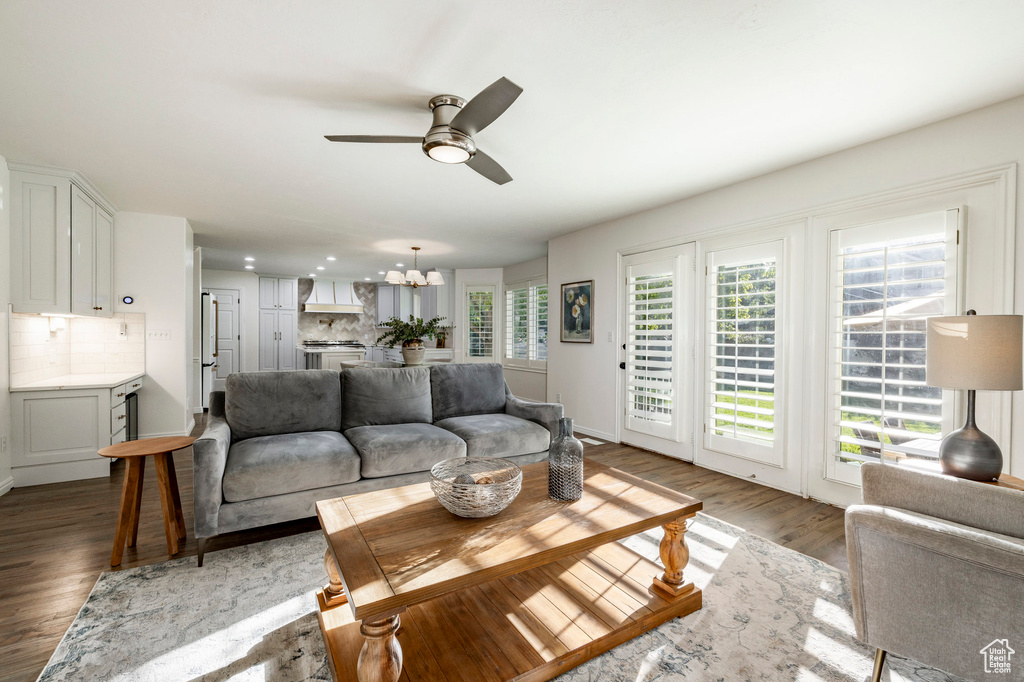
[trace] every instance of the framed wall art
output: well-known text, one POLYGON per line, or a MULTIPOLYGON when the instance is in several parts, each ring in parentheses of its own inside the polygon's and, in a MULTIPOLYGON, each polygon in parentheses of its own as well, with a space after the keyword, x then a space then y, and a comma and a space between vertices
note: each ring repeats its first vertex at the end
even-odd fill
POLYGON ((565 284, 561 284, 561 314, 560 341, 571 343, 593 343, 592 315, 593 307, 593 279, 565 284))

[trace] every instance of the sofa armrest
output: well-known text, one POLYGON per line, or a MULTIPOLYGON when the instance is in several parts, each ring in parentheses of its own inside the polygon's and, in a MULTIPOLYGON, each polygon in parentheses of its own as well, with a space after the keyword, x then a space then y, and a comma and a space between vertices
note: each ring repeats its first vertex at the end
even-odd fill
POLYGON ((521 400, 510 394, 506 394, 505 413, 514 416, 537 423, 547 428, 551 434, 552 439, 558 435, 559 420, 563 415, 563 406, 559 403, 538 403, 521 400))
POLYGON ((867 644, 962 675, 970 674, 981 649, 997 635, 1017 641, 1024 639, 1024 622, 1018 610, 1007 605, 1024 603, 1024 540, 982 530, 921 514, 875 505, 853 505, 846 510, 845 523, 855 627, 859 638, 867 644))
POLYGON ((193 444, 194 502, 195 533, 198 538, 211 537, 218 534, 218 520, 219 510, 223 500, 223 488, 222 484, 231 440, 231 431, 226 420, 222 417, 211 416, 204 432, 193 444))

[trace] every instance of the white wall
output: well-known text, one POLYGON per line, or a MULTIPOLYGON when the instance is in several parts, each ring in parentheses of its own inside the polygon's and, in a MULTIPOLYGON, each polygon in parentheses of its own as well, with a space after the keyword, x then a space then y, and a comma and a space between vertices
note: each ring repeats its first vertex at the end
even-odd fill
POLYGON ((236 289, 240 290, 242 323, 241 334, 240 371, 259 371, 259 276, 254 273, 202 269, 202 285, 204 289, 215 288, 236 289))
POLYGON ((0 496, 10 490, 13 484, 11 472, 11 448, 10 425, 11 404, 9 390, 9 370, 10 362, 8 346, 9 332, 8 328, 9 320, 8 314, 11 297, 10 278, 10 175, 6 160, 0 155, 0 264, 3 264, 4 273, 0 277, 0 347, 0 366, 4 367, 0 375, 0 438, 6 447, 0 448, 0 496))
POLYGON ((187 435, 191 429, 192 412, 189 400, 189 385, 192 361, 192 338, 189 329, 193 312, 193 302, 189 295, 192 275, 189 269, 193 248, 191 227, 184 218, 120 211, 115 217, 114 291, 116 312, 138 312, 146 314, 146 363, 147 383, 139 397, 139 436, 187 435), (126 294, 134 297, 134 303, 128 307, 120 301, 126 294), (167 332, 169 338, 158 338, 162 332, 167 332))
MULTIPOLYGON (((902 188, 1001 165, 1024 162, 1024 98, 1019 98, 733 185, 556 238, 549 243, 549 281, 553 287, 560 282, 595 279, 594 344, 550 343, 547 392, 549 401, 561 392, 567 415, 574 416, 581 431, 608 435, 618 420, 616 401, 617 345, 607 337, 617 326, 618 253, 642 246, 685 241, 688 236, 779 219, 807 220, 807 244, 820 243, 823 237, 814 232, 816 208, 872 195, 884 204, 884 194, 902 188)), ((1016 239, 1015 253, 1004 254, 995 235, 974 231, 968 242, 967 302, 983 313, 1024 312, 1024 272, 1024 239, 1016 239), (1002 297, 986 263, 1009 263, 1007 278, 1016 274, 1012 291, 1002 297), (994 295, 995 299, 982 300, 979 291, 994 295)), ((1024 475, 1024 394, 1013 394, 1011 439, 1018 447, 1001 442, 1012 474, 1024 475)), ((1004 219, 996 214, 1008 200, 990 191, 979 199, 982 206, 968 206, 968 230, 980 224, 987 230, 1004 219)), ((819 325, 813 324, 814 332, 801 341, 809 352, 823 346, 819 325)), ((1007 218, 1010 232, 1024 220, 1024 209, 1018 204, 1007 218)), ((805 458, 825 444, 805 440, 805 458)), ((804 409, 824 412, 824 406, 806 402, 804 409)), ((821 390, 817 385, 806 387, 808 395, 821 390)), ((1009 192, 1020 192, 1019 177, 1009 192)), ((822 298, 809 290, 807 300, 822 298)), ((812 254, 809 248, 805 267, 809 266, 812 254)))
MULTIPOLYGON (((547 395, 547 378, 545 370, 525 369, 505 366, 503 371, 506 382, 514 395, 521 398, 538 402, 545 402, 547 395)), ((521 263, 507 266, 503 268, 503 281, 505 285, 523 282, 529 280, 546 279, 548 270, 547 257, 542 257, 521 263)), ((499 291, 500 297, 499 312, 504 323, 504 302, 503 291, 499 291)), ((504 340, 502 336, 501 354, 504 355, 504 340)))

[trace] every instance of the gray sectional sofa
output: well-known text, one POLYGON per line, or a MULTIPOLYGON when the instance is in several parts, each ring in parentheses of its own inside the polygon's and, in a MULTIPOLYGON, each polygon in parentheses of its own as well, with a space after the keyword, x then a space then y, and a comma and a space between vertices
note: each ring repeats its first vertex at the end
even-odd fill
POLYGON ((521 464, 544 459, 562 413, 562 405, 522 401, 510 394, 499 364, 439 364, 426 367, 391 369, 306 370, 231 374, 226 381, 226 391, 212 393, 207 428, 193 446, 195 530, 201 567, 207 539, 220 534, 313 516, 315 501, 429 480, 429 470, 434 463, 454 457, 499 456, 521 464))

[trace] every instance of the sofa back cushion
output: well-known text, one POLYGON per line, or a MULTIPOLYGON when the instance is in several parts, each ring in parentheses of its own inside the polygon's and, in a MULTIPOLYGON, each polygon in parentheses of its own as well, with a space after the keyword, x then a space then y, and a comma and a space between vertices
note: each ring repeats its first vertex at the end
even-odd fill
POLYGON ((341 384, 339 372, 335 370, 298 370, 294 371, 233 373, 226 380, 225 403, 225 417, 231 429, 233 441, 262 436, 315 431, 339 431, 341 427, 341 384))
POLYGON ((409 368, 351 368, 343 370, 342 425, 345 430, 355 427, 411 423, 431 423, 431 386, 429 369, 425 367, 409 368))
POLYGON ((435 422, 443 419, 471 415, 505 412, 506 388, 501 365, 496 363, 469 363, 465 364, 435 364, 430 367, 433 416, 435 422))

